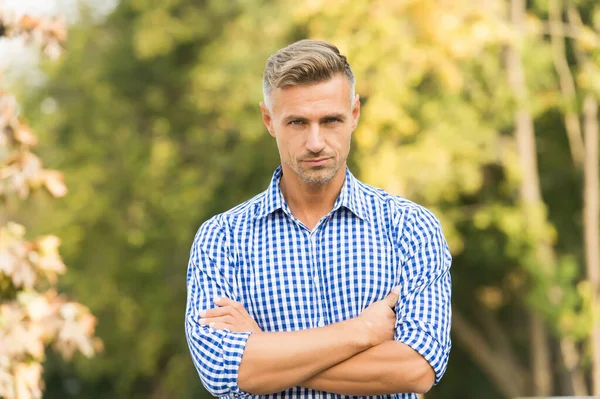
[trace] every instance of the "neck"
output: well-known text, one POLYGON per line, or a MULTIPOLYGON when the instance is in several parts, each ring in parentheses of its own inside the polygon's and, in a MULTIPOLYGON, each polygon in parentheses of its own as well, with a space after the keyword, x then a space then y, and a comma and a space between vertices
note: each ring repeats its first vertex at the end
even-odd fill
POLYGON ((346 166, 342 165, 335 175, 329 182, 320 184, 312 184, 304 182, 299 176, 285 165, 283 165, 283 174, 280 181, 280 187, 283 195, 293 215, 303 223, 310 229, 314 227, 322 217, 331 211, 340 193, 344 183, 346 175, 346 166))

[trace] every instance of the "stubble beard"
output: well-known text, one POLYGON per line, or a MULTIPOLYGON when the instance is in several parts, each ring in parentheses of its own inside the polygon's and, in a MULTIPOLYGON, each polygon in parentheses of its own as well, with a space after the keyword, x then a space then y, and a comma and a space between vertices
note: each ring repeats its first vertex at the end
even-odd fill
POLYGON ((340 167, 341 166, 337 163, 332 166, 328 167, 327 166, 308 169, 304 168, 298 163, 295 165, 291 165, 288 161, 288 166, 295 171, 302 181, 308 184, 315 185, 324 184, 329 182, 333 179, 340 167))

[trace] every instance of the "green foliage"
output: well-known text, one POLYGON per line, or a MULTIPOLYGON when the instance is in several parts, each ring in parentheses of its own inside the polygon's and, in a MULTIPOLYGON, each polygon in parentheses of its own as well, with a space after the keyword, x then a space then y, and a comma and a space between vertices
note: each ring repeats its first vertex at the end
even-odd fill
MULTIPOLYGON (((58 112, 47 115, 38 110, 33 124, 46 126, 45 149, 54 166, 63 167, 71 193, 51 215, 42 200, 24 217, 39 230, 55 228, 63 239, 65 256, 74 269, 63 282, 71 292, 81 296, 99 317, 98 333, 104 340, 107 355, 95 362, 79 364, 80 391, 74 390, 72 396, 104 397, 107 388, 116 397, 145 398, 152 393, 175 397, 193 397, 201 388, 189 357, 182 329, 185 298, 185 276, 189 250, 195 231, 203 220, 238 203, 263 189, 277 163, 276 150, 268 135, 259 135, 260 121, 258 114, 241 126, 222 124, 227 118, 197 105, 198 99, 212 95, 210 88, 191 84, 208 56, 203 49, 227 19, 239 11, 214 2, 194 11, 209 15, 210 29, 198 31, 195 21, 189 20, 189 29, 177 22, 181 16, 190 17, 190 2, 170 2, 168 8, 157 10, 154 4, 137 2, 131 5, 124 2, 102 26, 81 25, 72 29, 69 50, 61 65, 49 70, 49 82, 30 103, 46 98, 58 101, 58 112), (173 36, 150 27, 154 18, 172 19, 181 34, 173 36), (241 140, 247 133, 253 140, 241 140)), ((66 383, 61 375, 50 372, 49 378, 57 388, 66 383)), ((52 395, 67 395, 59 387, 52 395)), ((257 96, 253 111, 258 112, 257 96)))

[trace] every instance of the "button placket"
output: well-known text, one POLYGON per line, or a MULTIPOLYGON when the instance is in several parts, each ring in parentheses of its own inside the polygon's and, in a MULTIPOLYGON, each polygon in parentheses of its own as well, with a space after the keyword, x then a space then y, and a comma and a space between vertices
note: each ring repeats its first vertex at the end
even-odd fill
POLYGON ((315 322, 318 327, 322 327, 325 325, 322 313, 321 292, 321 288, 319 284, 318 261, 318 249, 316 233, 310 233, 311 256, 312 262, 311 268, 312 280, 314 284, 314 289, 316 300, 316 304, 315 308, 316 312, 315 317, 315 322))

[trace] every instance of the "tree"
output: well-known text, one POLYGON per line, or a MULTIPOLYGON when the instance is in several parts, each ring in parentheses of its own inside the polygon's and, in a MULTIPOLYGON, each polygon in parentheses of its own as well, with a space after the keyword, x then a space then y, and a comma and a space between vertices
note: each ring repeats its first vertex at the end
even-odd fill
MULTIPOLYGON (((63 197, 67 192, 59 171, 43 169, 40 159, 29 150, 37 144, 37 138, 20 115, 15 97, 0 89, 0 204, 2 211, 0 218, 0 397, 7 399, 33 399, 42 397, 42 363, 45 358, 45 346, 51 344, 64 358, 71 358, 76 351, 90 357, 99 349, 100 342, 93 337, 96 320, 86 307, 57 293, 57 275, 65 273, 65 266, 58 252, 59 239, 52 235, 41 236, 31 241, 27 241, 25 227, 10 220, 17 206, 15 202, 25 200, 34 190, 45 189, 54 197, 63 197)), ((0 8, 0 38, 21 36, 30 41, 35 41, 48 56, 58 57, 66 34, 61 21, 24 16, 19 19, 11 18, 7 11, 0 8)))

